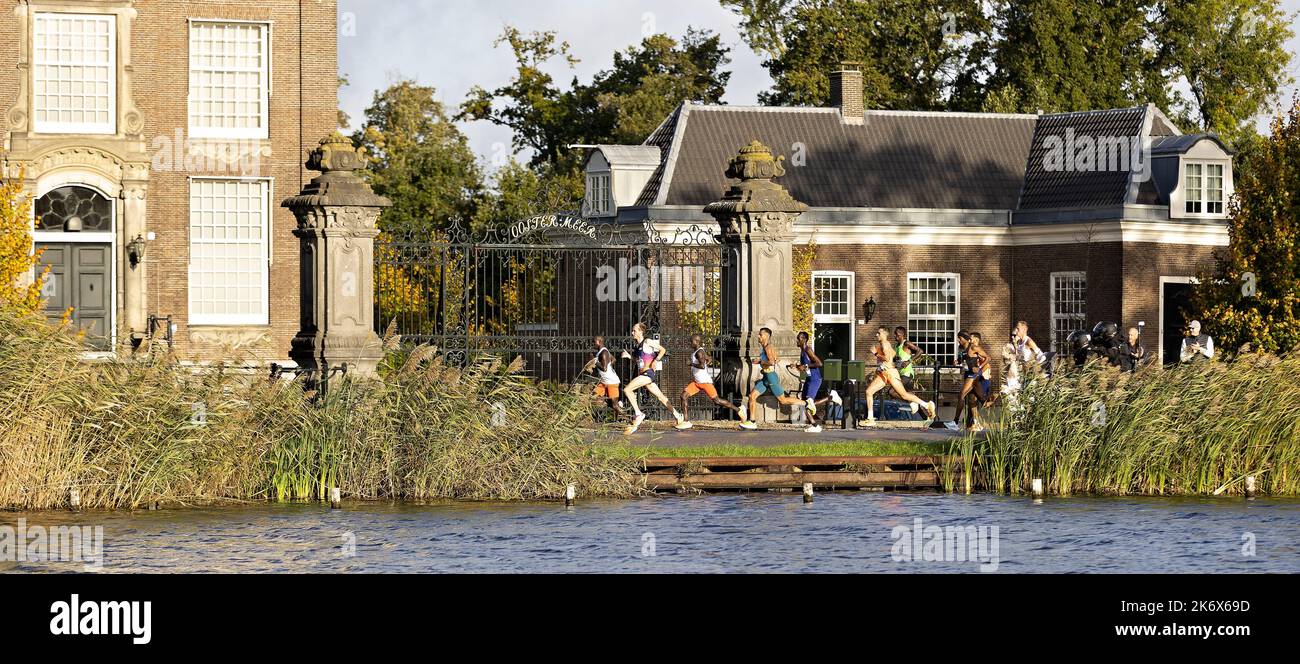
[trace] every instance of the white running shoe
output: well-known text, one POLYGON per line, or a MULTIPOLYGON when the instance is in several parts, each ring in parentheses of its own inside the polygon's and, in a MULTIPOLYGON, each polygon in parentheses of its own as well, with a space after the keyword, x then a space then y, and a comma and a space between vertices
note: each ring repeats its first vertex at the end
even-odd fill
POLYGON ((934 401, 930 401, 926 403, 929 414, 929 419, 932 421, 937 418, 937 407, 934 401))
POLYGON ((830 390, 829 394, 831 402, 837 405, 842 405, 843 401, 842 399, 836 390, 830 390))
POLYGON ((865 426, 871 426, 875 425, 877 421, 875 417, 868 417, 858 422, 865 426))
POLYGON ((640 413, 642 414, 637 414, 634 418, 631 426, 634 431, 637 428, 643 423, 646 418, 645 413, 640 413))
POLYGON ((910 409, 912 414, 915 414, 919 412, 920 404, 917 402, 910 402, 910 409))
POLYGON ((816 415, 817 412, 816 401, 811 397, 804 399, 807 406, 807 411, 809 415, 816 415))
POLYGON ((623 432, 623 436, 630 436, 636 433, 638 429, 638 425, 633 424, 626 427, 623 432))
POLYGON ((693 427, 692 423, 688 421, 683 421, 679 423, 673 427, 678 430, 687 430, 693 427))
POLYGON ((674 410, 672 412, 673 416, 677 422, 678 425, 682 424, 685 421, 684 416, 681 412, 674 410))
POLYGON ((755 430, 759 427, 756 422, 748 421, 744 421, 739 425, 741 429, 751 430, 755 430))
POLYGON ((747 405, 743 404, 739 406, 738 415, 739 419, 742 423, 748 421, 748 410, 747 405))
POLYGON ((804 429, 804 433, 821 433, 824 429, 818 425, 813 425, 804 429))
POLYGON ((952 431, 959 431, 960 429, 959 425, 954 421, 949 421, 944 423, 944 427, 952 431))

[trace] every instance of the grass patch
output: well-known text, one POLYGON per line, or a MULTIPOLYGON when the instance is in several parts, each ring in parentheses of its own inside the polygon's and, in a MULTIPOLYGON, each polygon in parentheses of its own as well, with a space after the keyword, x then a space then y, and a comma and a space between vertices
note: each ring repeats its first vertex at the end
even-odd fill
POLYGON ((269 381, 267 374, 215 366, 198 372, 169 358, 88 363, 80 358, 82 347, 73 335, 38 318, 0 313, 0 509, 50 509, 68 506, 70 488, 77 488, 86 508, 134 508, 152 503, 185 504, 233 500, 322 500, 335 485, 350 499, 544 499, 561 497, 570 483, 584 496, 620 496, 632 494, 634 464, 625 458, 596 451, 579 430, 591 418, 590 398, 573 390, 537 384, 519 373, 519 367, 488 358, 462 367, 444 364, 431 347, 386 357, 378 380, 335 380, 326 396, 309 402, 300 384, 269 381), (495 423, 493 403, 501 407, 495 423))

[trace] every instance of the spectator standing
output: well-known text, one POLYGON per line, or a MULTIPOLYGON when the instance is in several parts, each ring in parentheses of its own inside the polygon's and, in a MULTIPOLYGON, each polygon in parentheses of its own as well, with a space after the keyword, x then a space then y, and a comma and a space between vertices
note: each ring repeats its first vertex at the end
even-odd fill
POLYGON ((1181 363, 1190 363, 1206 361, 1214 358, 1215 351, 1212 338, 1206 334, 1202 334, 1200 321, 1193 320, 1188 325, 1188 335, 1183 339, 1180 357, 1181 363))
POLYGON ((1122 371, 1131 373, 1136 371, 1139 365, 1145 358, 1145 350, 1140 341, 1140 333, 1137 327, 1130 327, 1127 331, 1127 338, 1119 345, 1119 365, 1122 371))

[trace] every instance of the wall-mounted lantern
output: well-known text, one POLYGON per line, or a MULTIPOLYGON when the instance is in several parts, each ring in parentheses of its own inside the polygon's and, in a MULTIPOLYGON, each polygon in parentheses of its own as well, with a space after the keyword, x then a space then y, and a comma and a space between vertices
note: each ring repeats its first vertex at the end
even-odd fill
POLYGON ((874 297, 869 297, 863 306, 864 318, 865 324, 869 324, 874 317, 877 308, 877 304, 874 299, 874 297))
POLYGON ((128 257, 133 267, 137 266, 143 259, 145 255, 146 245, 146 241, 142 235, 138 235, 128 243, 127 248, 128 257))

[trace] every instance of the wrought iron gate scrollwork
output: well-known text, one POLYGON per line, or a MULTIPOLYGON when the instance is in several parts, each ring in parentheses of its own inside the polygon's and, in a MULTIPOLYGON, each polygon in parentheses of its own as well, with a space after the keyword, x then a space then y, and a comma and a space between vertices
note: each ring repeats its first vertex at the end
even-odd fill
MULTIPOLYGON (((660 386, 673 399, 689 379, 690 335, 701 334, 705 349, 719 361, 737 346, 722 322, 723 271, 732 259, 712 227, 696 225, 661 231, 648 224, 593 223, 584 218, 564 214, 542 215, 476 232, 457 221, 442 231, 422 236, 381 235, 376 244, 376 325, 380 334, 396 333, 404 345, 428 344, 437 347, 447 361, 463 363, 485 355, 524 359, 525 371, 539 379, 567 383, 584 379, 581 369, 592 356, 594 335, 601 335, 614 353, 631 347, 631 325, 641 322, 669 351, 660 386)), ((633 371, 629 363, 620 359, 617 369, 626 382, 633 371)))

